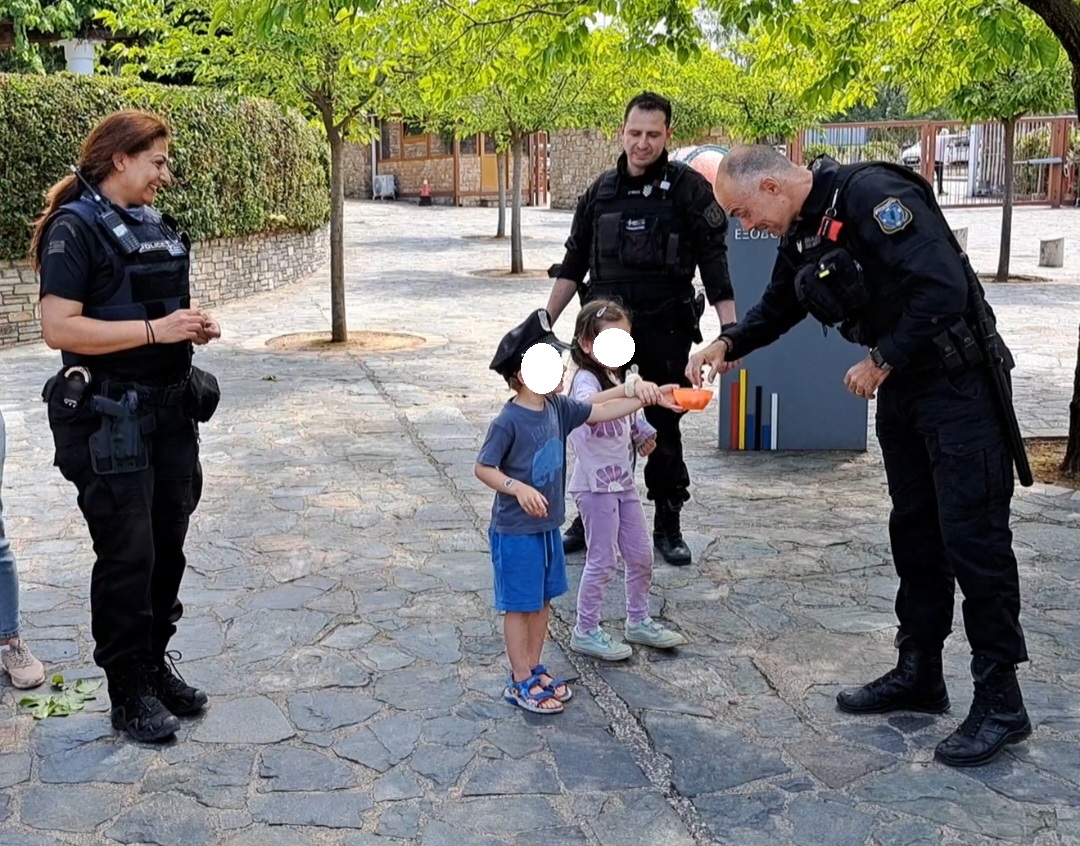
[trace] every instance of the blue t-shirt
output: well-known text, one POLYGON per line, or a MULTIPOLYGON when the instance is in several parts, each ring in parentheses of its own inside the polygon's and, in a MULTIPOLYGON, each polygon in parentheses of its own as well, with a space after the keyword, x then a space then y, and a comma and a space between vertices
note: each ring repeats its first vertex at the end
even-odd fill
POLYGON ((496 467, 510 478, 534 487, 548 500, 547 518, 535 518, 524 512, 512 493, 497 492, 493 503, 491 528, 502 534, 536 534, 560 528, 565 516, 565 445, 568 434, 587 421, 592 409, 591 405, 560 395, 547 396, 543 411, 530 410, 510 400, 490 425, 477 459, 480 465, 496 467))

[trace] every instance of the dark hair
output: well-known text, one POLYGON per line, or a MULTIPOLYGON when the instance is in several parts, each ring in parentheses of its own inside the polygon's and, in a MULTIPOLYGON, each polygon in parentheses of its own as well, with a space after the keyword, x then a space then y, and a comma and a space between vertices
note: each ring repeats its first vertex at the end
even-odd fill
POLYGON ((633 97, 629 102, 624 113, 624 124, 628 118, 632 110, 636 108, 646 111, 662 111, 665 118, 665 126, 670 128, 672 117, 672 107, 669 100, 653 92, 646 91, 633 97))
MULTIPOLYGON (((616 323, 625 319, 629 324, 630 316, 627 310, 614 301, 599 299, 589 301, 580 310, 576 322, 571 353, 572 360, 579 369, 587 371, 595 376, 603 389, 615 387, 615 382, 612 377, 612 371, 600 364, 580 347, 581 340, 592 342, 600 334, 602 323, 616 323)), ((620 368, 620 379, 624 368, 620 368)))
MULTIPOLYGON (((77 165, 84 178, 96 187, 114 171, 113 156, 118 153, 133 155, 149 150, 158 139, 170 140, 171 134, 168 124, 159 116, 146 112, 130 109, 115 112, 104 118, 92 131, 83 144, 79 161, 77 165)), ((78 198, 84 189, 73 174, 69 174, 49 188, 43 213, 35 222, 30 249, 30 258, 34 268, 40 269, 39 246, 48 220, 61 206, 78 198)))

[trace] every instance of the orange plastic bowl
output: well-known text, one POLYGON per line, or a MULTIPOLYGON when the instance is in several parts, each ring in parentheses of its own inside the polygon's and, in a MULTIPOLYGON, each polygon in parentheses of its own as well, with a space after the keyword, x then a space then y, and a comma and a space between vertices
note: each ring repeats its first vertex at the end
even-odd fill
POLYGON ((702 410, 708 406, 713 396, 713 391, 702 389, 680 388, 674 388, 672 392, 675 402, 685 410, 702 410))

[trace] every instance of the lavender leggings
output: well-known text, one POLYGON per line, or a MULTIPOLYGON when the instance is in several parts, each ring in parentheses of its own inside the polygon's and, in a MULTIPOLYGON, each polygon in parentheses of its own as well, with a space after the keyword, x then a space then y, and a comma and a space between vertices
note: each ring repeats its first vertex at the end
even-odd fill
POLYGON ((603 493, 583 492, 575 493, 574 497, 584 524, 587 548, 586 562, 579 589, 577 605, 577 631, 584 635, 599 625, 602 601, 605 590, 618 569, 618 553, 625 561, 626 605, 627 619, 631 622, 639 622, 648 616, 648 596, 651 584, 653 552, 643 507, 636 490, 603 493))

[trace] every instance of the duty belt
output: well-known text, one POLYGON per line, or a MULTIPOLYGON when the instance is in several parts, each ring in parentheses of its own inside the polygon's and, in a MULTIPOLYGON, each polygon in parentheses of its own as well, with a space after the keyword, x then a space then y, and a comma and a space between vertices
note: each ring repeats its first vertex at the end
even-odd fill
POLYGON ((179 382, 164 386, 149 386, 129 381, 118 381, 107 379, 102 380, 96 388, 95 393, 113 400, 119 401, 128 390, 135 390, 141 402, 162 408, 179 406, 184 402, 188 391, 190 376, 190 372, 179 382))

